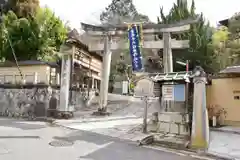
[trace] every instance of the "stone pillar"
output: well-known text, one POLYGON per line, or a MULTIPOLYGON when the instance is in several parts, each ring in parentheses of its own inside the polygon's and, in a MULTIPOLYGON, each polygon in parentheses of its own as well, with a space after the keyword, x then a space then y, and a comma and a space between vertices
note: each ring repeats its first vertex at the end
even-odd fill
POLYGON ((164 71, 165 73, 172 72, 173 72, 173 63, 172 56, 171 41, 171 37, 170 32, 164 32, 163 35, 164 46, 163 51, 163 57, 164 71))
POLYGON ((98 90, 98 82, 97 78, 94 82, 95 83, 94 86, 95 84, 95 89, 98 90))
POLYGON ((92 84, 91 88, 94 89, 95 87, 95 82, 94 84, 95 80, 96 79, 92 78, 92 84))
POLYGON ((100 110, 106 110, 107 102, 108 93, 109 77, 110 73, 111 57, 112 53, 110 49, 111 45, 111 40, 109 35, 106 35, 105 38, 104 47, 104 51, 102 67, 102 75, 100 89, 100 110))
MULTIPOLYGON (((163 57, 164 73, 174 72, 173 71, 173 62, 172 57, 171 40, 171 36, 170 32, 163 32, 163 39, 164 43, 163 52, 163 57)), ((163 104, 165 108, 165 111, 169 111, 170 109, 173 105, 172 101, 164 101, 163 104)))
POLYGON ((195 76, 193 81, 194 83, 194 96, 193 109, 192 128, 191 141, 191 145, 193 148, 206 150, 208 148, 209 142, 209 128, 208 115, 206 105, 206 79, 205 74, 202 68, 200 67, 196 67, 194 74, 195 76))
POLYGON ((60 111, 68 111, 69 95, 70 80, 71 66, 71 56, 70 54, 66 54, 62 56, 62 60, 61 73, 61 78, 60 95, 60 111))

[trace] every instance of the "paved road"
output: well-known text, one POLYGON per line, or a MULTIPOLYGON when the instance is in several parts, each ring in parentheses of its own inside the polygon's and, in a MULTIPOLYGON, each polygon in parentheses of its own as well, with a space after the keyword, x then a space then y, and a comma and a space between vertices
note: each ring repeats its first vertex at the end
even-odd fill
POLYGON ((194 158, 186 156, 182 156, 172 153, 168 153, 161 151, 137 146, 137 145, 129 142, 90 132, 86 131, 77 131, 69 130, 64 128, 48 126, 44 122, 40 122, 18 121, 14 120, 0 119, 0 159, 5 160, 12 160, 16 159, 21 160, 114 160, 161 160, 169 159, 174 160, 195 160, 194 158), (67 142, 69 146, 61 147, 53 147, 48 144, 53 141, 63 141, 67 142))
POLYGON ((225 132, 211 131, 210 137, 210 141, 209 152, 215 154, 215 155, 219 155, 219 154, 224 156, 227 157, 234 159, 240 160, 240 135, 238 134, 231 133, 225 132), (221 139, 221 141, 218 140, 221 139))

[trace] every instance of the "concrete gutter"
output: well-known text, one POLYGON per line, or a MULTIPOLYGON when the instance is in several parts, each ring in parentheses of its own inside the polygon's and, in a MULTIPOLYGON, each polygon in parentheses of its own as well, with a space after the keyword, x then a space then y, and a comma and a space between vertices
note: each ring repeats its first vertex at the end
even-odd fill
POLYGON ((167 142, 169 141, 155 140, 153 137, 155 136, 153 135, 149 135, 141 140, 139 144, 142 145, 146 145, 144 146, 154 148, 156 149, 161 148, 165 148, 169 150, 169 149, 175 152, 182 154, 188 155, 193 157, 197 157, 201 159, 206 159, 206 157, 211 159, 224 160, 238 160, 235 158, 230 156, 224 155, 219 155, 219 153, 200 152, 199 151, 187 148, 188 143, 186 141, 186 144, 181 143, 167 142), (152 141, 152 137, 153 139, 152 141))

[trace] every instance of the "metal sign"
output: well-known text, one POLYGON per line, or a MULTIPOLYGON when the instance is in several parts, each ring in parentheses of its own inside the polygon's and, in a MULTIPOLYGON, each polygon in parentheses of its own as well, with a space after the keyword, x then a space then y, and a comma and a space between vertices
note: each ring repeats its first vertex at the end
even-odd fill
POLYGON ((185 85, 183 84, 178 84, 174 85, 163 85, 162 90, 163 100, 166 101, 178 101, 182 102, 185 101, 185 85))
POLYGON ((162 88, 162 94, 163 98, 162 96, 163 100, 168 101, 173 101, 174 99, 174 85, 163 85, 162 88))
POLYGON ((142 79, 138 81, 134 90, 134 95, 138 97, 145 97, 143 96, 153 97, 154 95, 154 84, 152 80, 148 79, 142 79))

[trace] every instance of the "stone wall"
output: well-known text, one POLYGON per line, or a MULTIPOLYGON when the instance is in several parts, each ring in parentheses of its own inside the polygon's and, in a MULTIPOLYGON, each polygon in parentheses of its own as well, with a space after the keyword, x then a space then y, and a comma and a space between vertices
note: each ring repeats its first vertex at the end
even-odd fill
POLYGON ((164 112, 159 114, 158 131, 161 132, 174 134, 181 135, 188 135, 189 133, 189 132, 186 128, 187 122, 186 124, 185 116, 183 114, 176 112, 164 112))
POLYGON ((190 133, 189 129, 186 128, 188 128, 188 124, 186 121, 186 115, 182 114, 178 112, 159 112, 158 115, 157 120, 156 118, 152 118, 156 120, 154 121, 150 121, 149 125, 150 131, 158 132, 161 133, 166 134, 179 135, 188 136, 190 133))
MULTIPOLYGON (((25 116, 30 112, 35 113, 33 114, 37 117, 45 117, 47 114, 47 110, 49 107, 50 103, 50 99, 55 99, 57 107, 59 106, 59 96, 60 98, 59 91, 60 93, 59 87, 52 87, 45 85, 33 85, 15 86, 11 85, 5 86, 7 85, 3 85, 1 86, 0 87, 0 114, 2 115, 13 116, 25 116)), ((72 99, 71 101, 73 105, 74 105, 76 109, 80 107, 84 104, 83 101, 83 97, 82 92, 75 90, 72 91, 72 99)))

